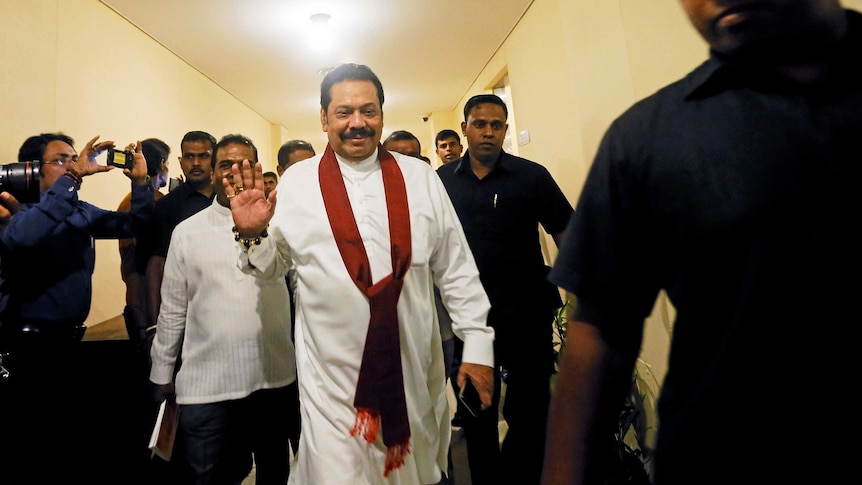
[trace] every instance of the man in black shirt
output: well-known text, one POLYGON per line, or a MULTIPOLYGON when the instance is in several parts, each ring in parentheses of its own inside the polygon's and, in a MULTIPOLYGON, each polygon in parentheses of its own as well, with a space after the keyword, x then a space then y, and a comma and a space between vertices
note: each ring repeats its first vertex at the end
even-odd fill
POLYGON ((539 224, 550 234, 558 245, 562 243, 562 234, 572 213, 571 206, 547 170, 539 164, 505 153, 501 148, 507 129, 507 108, 503 100, 494 95, 481 94, 473 97, 466 103, 461 127, 469 147, 461 159, 442 166, 437 170, 457 212, 478 267, 481 280, 491 303, 488 322, 495 330, 496 383, 493 404, 474 418, 460 407, 473 485, 504 483, 502 477, 520 476, 525 484, 539 484, 543 456, 547 410, 550 397, 550 378, 554 370, 552 336, 553 311, 562 305, 558 289, 547 281, 547 271, 540 243, 539 224), (506 395, 502 413, 509 427, 500 450, 498 433, 498 406, 500 398, 500 367, 506 372, 506 395))
POLYGON ((677 311, 666 373, 658 403, 659 423, 654 462, 654 485, 756 483, 841 483, 858 473, 854 447, 839 446, 848 427, 846 410, 858 372, 857 341, 860 258, 859 191, 862 130, 862 15, 842 9, 837 0, 767 0, 755 2, 706 0, 682 0, 682 7, 711 48, 710 59, 687 76, 634 105, 609 127, 592 167, 550 279, 578 296, 576 312, 568 327, 566 345, 550 418, 545 484, 599 484, 605 477, 601 445, 613 432, 640 348, 644 323, 660 290, 665 290, 677 311))
POLYGON ((211 159, 217 140, 211 134, 201 131, 191 131, 185 134, 181 142, 181 154, 178 158, 185 177, 185 182, 155 203, 150 238, 152 246, 142 253, 148 255, 146 266, 146 273, 149 296, 147 311, 150 329, 154 329, 159 312, 161 283, 168 249, 173 229, 182 221, 210 205, 214 196, 212 184, 212 170, 211 159))

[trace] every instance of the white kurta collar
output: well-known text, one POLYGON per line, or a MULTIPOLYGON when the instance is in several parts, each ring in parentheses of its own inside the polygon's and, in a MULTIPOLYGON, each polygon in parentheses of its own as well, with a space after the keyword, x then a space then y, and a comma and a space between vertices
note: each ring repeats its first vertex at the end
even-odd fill
POLYGON ((373 153, 367 158, 359 162, 352 162, 345 159, 337 153, 334 153, 343 173, 347 170, 355 172, 369 172, 379 168, 378 149, 375 149, 373 153))

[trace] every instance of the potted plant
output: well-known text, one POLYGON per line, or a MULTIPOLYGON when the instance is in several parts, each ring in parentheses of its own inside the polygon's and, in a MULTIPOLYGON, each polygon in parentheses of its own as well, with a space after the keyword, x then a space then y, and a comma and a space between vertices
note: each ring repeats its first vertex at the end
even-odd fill
MULTIPOLYGON (((656 427, 655 398, 658 392, 658 384, 648 364, 638 358, 632 377, 630 390, 621 409, 613 437, 613 454, 615 462, 613 473, 608 478, 603 485, 650 485, 652 449, 656 427)), ((558 370, 565 346, 568 317, 575 304, 571 299, 567 299, 561 307, 556 310, 553 324, 555 364, 558 370)), ((552 393, 557 376, 552 376, 552 393)))

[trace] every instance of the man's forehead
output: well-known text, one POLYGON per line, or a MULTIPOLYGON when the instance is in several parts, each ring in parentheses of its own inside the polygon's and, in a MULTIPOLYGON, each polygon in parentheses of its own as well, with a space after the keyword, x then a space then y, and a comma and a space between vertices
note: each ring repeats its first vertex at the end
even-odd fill
POLYGON ((45 147, 46 152, 50 151, 56 153, 60 153, 64 152, 73 154, 76 153, 75 148, 65 142, 61 140, 51 140, 45 147))
POLYGON ((505 121, 505 114, 502 106, 492 103, 480 103, 470 109, 468 113, 468 118, 485 119, 499 119, 505 121))
POLYGON ((219 159, 232 156, 235 157, 240 155, 241 159, 246 158, 251 159, 254 153, 251 147, 247 145, 239 143, 231 143, 218 149, 217 156, 219 159))
POLYGON ((454 137, 448 137, 438 141, 438 146, 442 145, 455 144, 459 144, 459 141, 454 137))
POLYGON ((203 152, 212 150, 211 144, 207 141, 192 140, 194 141, 189 141, 183 142, 180 149, 184 152, 195 150, 199 150, 203 152))
POLYGON ((392 151, 396 151, 403 150, 403 152, 401 153, 408 152, 419 154, 419 144, 416 140, 408 139, 404 139, 402 140, 391 140, 386 143, 384 147, 388 150, 392 151))
POLYGON ((371 81, 363 80, 352 80, 348 79, 334 83, 330 89, 331 99, 338 104, 361 102, 364 104, 371 104, 379 107, 380 102, 376 86, 371 81), (373 99, 358 99, 358 95, 370 95, 373 99))
POLYGON ((303 148, 301 148, 291 152, 288 157, 291 162, 299 161, 314 156, 314 152, 312 150, 308 150, 303 148))

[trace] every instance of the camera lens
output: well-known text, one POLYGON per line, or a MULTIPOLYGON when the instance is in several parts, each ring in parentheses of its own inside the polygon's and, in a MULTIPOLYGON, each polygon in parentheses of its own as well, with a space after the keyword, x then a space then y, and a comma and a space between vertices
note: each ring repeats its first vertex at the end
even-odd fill
POLYGON ((34 203, 40 200, 40 161, 29 161, 0 165, 0 192, 6 191, 15 197, 20 203, 34 203))

